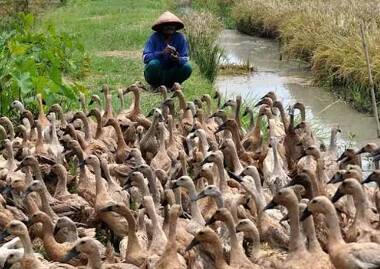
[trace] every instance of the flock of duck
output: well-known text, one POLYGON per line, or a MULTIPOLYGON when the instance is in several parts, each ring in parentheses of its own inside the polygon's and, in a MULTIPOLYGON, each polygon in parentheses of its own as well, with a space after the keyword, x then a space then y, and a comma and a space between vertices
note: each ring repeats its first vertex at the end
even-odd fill
POLYGON ((366 153, 372 156, 377 168, 380 157, 380 147, 369 143, 359 150, 348 149, 338 157, 336 141, 340 128, 332 128, 330 145, 325 145, 317 139, 305 117, 305 106, 297 102, 286 111, 274 92, 268 92, 257 104, 258 114, 248 107, 243 111, 242 98, 238 96, 222 104, 221 97, 217 91, 215 96, 204 95, 193 101, 187 101, 180 85, 176 83, 170 93, 163 85, 159 89, 163 98, 160 105, 144 117, 140 108, 141 83, 137 83, 117 91, 121 106, 117 113, 112 107, 112 93, 109 87, 103 86, 104 103, 98 95, 93 95, 89 105, 82 94, 79 98, 81 109, 77 112, 64 112, 58 103, 45 110, 42 97, 38 94, 39 110, 37 118, 19 101, 14 101, 10 106, 21 118, 15 125, 8 117, 0 117, 0 129, 3 153, 0 157, 0 241, 0 268, 46 269, 51 268, 161 268, 165 269, 184 268, 334 268, 339 269, 380 268, 380 194, 373 185, 380 184, 380 170, 374 170, 368 177, 363 178, 360 155, 366 153), (124 97, 130 93, 133 97, 131 108, 125 109, 124 97), (250 123, 246 130, 242 123, 244 116, 250 123), (217 110, 213 111, 212 98, 217 99, 217 110))

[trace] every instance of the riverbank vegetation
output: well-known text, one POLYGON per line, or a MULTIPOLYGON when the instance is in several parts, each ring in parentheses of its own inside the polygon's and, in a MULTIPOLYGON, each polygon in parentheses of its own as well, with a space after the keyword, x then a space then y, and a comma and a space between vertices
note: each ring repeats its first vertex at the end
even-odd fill
MULTIPOLYGON (((318 83, 327 86, 334 86, 338 94, 353 104, 358 110, 365 111, 371 110, 368 75, 360 34, 360 24, 364 22, 367 32, 367 39, 372 65, 372 70, 376 88, 379 89, 380 83, 380 6, 378 0, 361 1, 331 0, 300 1, 284 0, 245 0, 236 2, 232 11, 232 16, 236 22, 236 27, 240 31, 248 34, 279 38, 281 45, 282 54, 286 57, 300 59, 309 63, 318 83)), ((378 99, 380 95, 377 90, 378 99)))

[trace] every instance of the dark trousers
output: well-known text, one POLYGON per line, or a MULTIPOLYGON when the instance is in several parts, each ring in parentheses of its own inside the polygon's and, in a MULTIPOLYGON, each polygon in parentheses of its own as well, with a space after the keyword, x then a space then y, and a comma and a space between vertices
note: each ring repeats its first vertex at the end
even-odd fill
POLYGON ((159 60, 152 60, 147 64, 145 66, 144 75, 147 82, 154 87, 157 87, 163 85, 167 87, 171 87, 176 82, 180 83, 180 84, 189 78, 192 72, 192 68, 189 62, 181 66, 173 67, 169 69, 163 68, 159 60))

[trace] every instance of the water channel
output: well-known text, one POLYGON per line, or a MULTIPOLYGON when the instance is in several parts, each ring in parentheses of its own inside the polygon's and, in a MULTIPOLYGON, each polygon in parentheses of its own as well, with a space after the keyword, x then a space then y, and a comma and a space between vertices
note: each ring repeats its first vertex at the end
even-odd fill
POLYGON ((306 117, 312 124, 322 137, 328 138, 330 130, 332 126, 339 126, 343 132, 337 143, 343 148, 349 146, 359 147, 368 142, 380 142, 376 137, 375 119, 368 115, 360 113, 356 111, 343 101, 338 98, 326 89, 313 86, 311 72, 297 62, 284 61, 280 61, 279 47, 276 41, 245 35, 233 30, 224 30, 219 40, 220 44, 225 49, 226 61, 232 63, 244 63, 248 61, 254 65, 256 71, 247 75, 219 76, 217 80, 216 85, 220 92, 230 97, 240 94, 245 99, 257 99, 272 90, 276 92, 278 96, 285 106, 295 103, 297 101, 304 103, 307 109, 306 117))

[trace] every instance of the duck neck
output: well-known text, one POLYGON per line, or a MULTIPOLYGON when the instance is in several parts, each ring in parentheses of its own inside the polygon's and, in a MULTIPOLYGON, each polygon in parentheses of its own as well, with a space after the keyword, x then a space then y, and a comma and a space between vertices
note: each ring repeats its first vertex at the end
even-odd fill
POLYGON ((233 147, 230 153, 231 153, 233 168, 234 166, 234 173, 239 172, 243 170, 243 166, 242 166, 238 157, 238 155, 236 151, 236 149, 237 148, 233 147))
POLYGON ((124 95, 122 92, 120 94, 119 92, 120 107, 120 111, 124 111, 125 110, 124 95))
POLYGON ((96 119, 97 126, 96 128, 95 139, 99 139, 102 135, 103 134, 103 130, 102 126, 103 122, 101 113, 97 110, 94 114, 96 119))
POLYGON ((55 240, 54 235, 54 225, 50 218, 49 219, 46 215, 46 219, 44 219, 42 223, 43 225, 43 234, 42 238, 44 242, 45 248, 45 249, 49 250, 50 249, 58 249, 62 246, 55 240))
POLYGON ((114 122, 113 120, 112 125, 115 130, 117 137, 117 142, 118 150, 124 150, 128 149, 128 146, 127 146, 123 137, 122 131, 119 125, 115 120, 114 122))
POLYGON ((37 124, 37 134, 36 149, 38 149, 42 151, 43 151, 44 144, 43 143, 43 139, 42 128, 40 124, 37 124))
POLYGON ((84 113, 84 115, 81 116, 81 119, 83 123, 84 132, 85 136, 85 140, 88 141, 90 141, 92 138, 91 130, 89 124, 88 118, 87 118, 84 113))
POLYGON ((289 122, 284 109, 283 105, 281 103, 276 107, 279 109, 282 122, 284 126, 284 128, 286 131, 289 126, 289 122))
POLYGON ((205 223, 205 221, 202 215, 198 206, 197 201, 195 201, 195 199, 197 196, 197 194, 194 183, 192 182, 191 181, 189 185, 188 183, 187 189, 189 192, 190 197, 191 201, 191 211, 192 219, 198 223, 204 225, 205 223))
POLYGON ((45 213, 50 217, 53 219, 57 216, 56 215, 52 209, 49 203, 49 201, 48 196, 50 195, 46 188, 46 186, 44 186, 40 192, 39 190, 39 194, 41 198, 42 208, 45 213))
POLYGON ((313 217, 310 217, 303 221, 303 230, 307 240, 308 244, 308 250, 313 253, 322 251, 322 249, 316 236, 314 224, 313 217))
POLYGON ((61 167, 59 172, 58 173, 58 180, 55 192, 54 197, 60 197, 70 195, 70 194, 67 189, 67 172, 65 168, 63 167, 61 167))
POLYGON ((219 177, 219 188, 222 193, 226 190, 227 186, 227 183, 225 175, 223 160, 223 156, 222 154, 218 154, 218 156, 215 161, 216 166, 217 166, 219 177))
POLYGON ((32 243, 30 238, 28 232, 25 233, 19 236, 20 239, 24 248, 24 256, 28 256, 33 255, 34 257, 34 252, 32 243))
POLYGON ((157 187, 157 183, 156 177, 152 169, 147 169, 147 172, 143 175, 145 175, 149 183, 149 189, 151 193, 152 197, 156 207, 159 208, 160 204, 160 194, 157 187))
POLYGON ((98 248, 94 248, 88 258, 88 267, 92 269, 102 269, 102 264, 100 252, 98 248))
POLYGON ((62 127, 65 127, 67 124, 67 122, 64 116, 64 114, 62 108, 63 107, 59 107, 57 111, 55 112, 57 112, 57 116, 58 118, 61 122, 62 127))
POLYGON ((333 205, 330 205, 329 211, 325 214, 326 218, 326 221, 328 229, 327 234, 328 232, 328 243, 329 253, 331 253, 330 251, 335 248, 335 246, 344 244, 345 243, 342 237, 342 236, 339 224, 339 220, 335 209, 333 205))
POLYGON ((231 249, 230 251, 230 255, 231 263, 232 264, 240 263, 243 258, 244 260, 245 255, 239 242, 237 238, 235 227, 235 224, 232 215, 229 213, 224 216, 225 217, 224 222, 226 225, 229 232, 231 249))
POLYGON ((187 107, 185 98, 183 92, 179 90, 178 92, 177 90, 177 94, 179 101, 179 106, 181 110, 186 111, 186 107, 187 107))
POLYGON ((331 131, 331 133, 329 149, 330 152, 334 152, 334 154, 337 150, 337 129, 333 128, 331 131))
POLYGON ((176 142, 175 141, 173 134, 173 118, 170 114, 168 117, 168 121, 169 137, 169 141, 170 145, 174 145, 172 144, 176 142))
POLYGON ((108 120, 108 119, 113 118, 112 103, 112 95, 110 93, 106 93, 105 96, 105 112, 103 116, 104 118, 108 120))
POLYGON ((107 161, 105 160, 100 162, 102 163, 101 164, 105 179, 106 179, 109 187, 109 189, 115 189, 120 188, 120 186, 114 179, 111 175, 110 172, 107 161))
POLYGON ((15 163, 13 149, 11 142, 10 145, 6 147, 7 155, 7 166, 9 170, 9 171, 13 171, 15 167, 15 163))
POLYGON ((214 199, 217 205, 218 210, 219 209, 224 208, 224 200, 221 193, 219 193, 211 197, 215 198, 214 199))
POLYGON ((365 192, 361 186, 358 186, 352 194, 356 210, 355 218, 355 222, 368 222, 368 220, 367 213, 369 208, 371 208, 367 197, 365 192))
POLYGON ((300 229, 299 212, 298 205, 298 201, 296 195, 294 195, 296 194, 292 195, 292 199, 289 199, 287 204, 286 206, 288 210, 288 212, 290 223, 290 236, 289 247, 289 251, 294 252, 306 249, 304 244, 300 229))
POLYGON ((51 123, 51 144, 55 145, 59 145, 60 144, 58 139, 56 127, 56 123, 55 120, 52 120, 51 123))
POLYGON ((138 88, 134 89, 133 90, 134 99, 133 112, 135 114, 139 114, 141 113, 140 104, 140 93, 138 89, 138 88))
POLYGON ((252 111, 250 109, 247 114, 248 114, 249 122, 249 127, 251 131, 253 128, 254 128, 255 124, 254 116, 252 111))
POLYGON ((41 171, 38 163, 36 159, 31 166, 32 168, 33 173, 36 179, 37 180, 41 182, 43 186, 46 191, 45 193, 48 200, 51 201, 53 199, 49 192, 48 192, 44 181, 42 175, 41 171))
POLYGON ((101 175, 101 171, 100 164, 96 163, 93 167, 95 175, 96 183, 96 194, 97 196, 102 195, 104 195, 108 193, 107 190, 104 185, 103 182, 101 175))
POLYGON ((241 121, 240 117, 241 103, 241 98, 239 95, 236 99, 235 117, 236 122, 239 128, 239 131, 242 127, 241 121))
POLYGON ((245 151, 241 143, 239 131, 240 129, 239 125, 237 123, 237 128, 229 129, 232 135, 233 140, 238 154, 242 154, 245 151))
POLYGON ((122 214, 126 219, 128 223, 128 243, 126 253, 126 257, 130 253, 134 252, 134 253, 143 251, 142 250, 142 248, 138 240, 136 233, 137 226, 136 225, 136 221, 130 210, 126 207, 123 210, 122 214))
POLYGON ((173 259, 177 259, 177 243, 176 236, 177 222, 178 218, 177 214, 173 214, 172 212, 169 212, 169 230, 168 239, 164 254, 163 255, 164 257, 167 256, 171 257, 173 259))
POLYGON ((272 148, 273 151, 274 165, 273 173, 276 174, 280 174, 281 168, 281 166, 279 160, 277 149, 277 143, 273 143, 272 148))
POLYGON ((257 257, 258 253, 260 249, 260 236, 258 231, 256 227, 250 227, 250 230, 244 231, 244 241, 246 240, 250 243, 249 246, 249 252, 247 255, 247 256, 252 257, 257 257))

